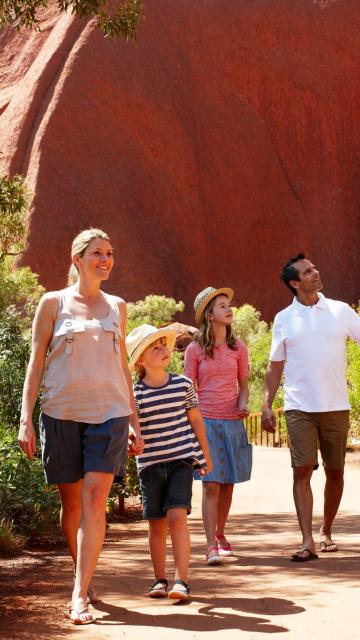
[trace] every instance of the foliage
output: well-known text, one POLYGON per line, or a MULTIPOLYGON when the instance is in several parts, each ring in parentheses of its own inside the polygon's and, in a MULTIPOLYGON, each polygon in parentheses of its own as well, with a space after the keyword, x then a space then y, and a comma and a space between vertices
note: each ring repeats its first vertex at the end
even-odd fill
POLYGON ((41 461, 38 457, 31 461, 26 458, 18 447, 16 431, 13 427, 0 426, 0 521, 5 520, 11 524, 12 530, 15 534, 19 533, 28 537, 36 536, 58 527, 59 498, 56 488, 44 484, 44 475, 41 461))
POLYGON ((0 264, 0 314, 4 312, 10 306, 16 306, 20 313, 24 330, 29 329, 36 307, 41 296, 44 292, 44 288, 39 283, 37 274, 35 274, 27 267, 15 268, 13 257, 7 256, 0 264))
MULTIPOLYGON (((233 326, 235 335, 246 343, 248 348, 250 368, 249 377, 249 407, 251 412, 260 412, 263 398, 264 379, 269 357, 271 342, 271 326, 261 319, 261 313, 247 303, 239 308, 233 307, 233 326)), ((274 402, 274 407, 283 407, 283 386, 281 384, 274 402)))
POLYGON ((18 255, 23 250, 25 233, 26 229, 25 224, 25 219, 27 204, 27 194, 24 185, 24 179, 20 176, 16 176, 11 179, 3 175, 0 179, 0 263, 9 255, 18 255))
POLYGON ((26 369, 30 353, 29 337, 26 336, 23 331, 23 322, 18 311, 14 307, 10 307, 0 315, 0 422, 9 425, 17 426, 19 422, 21 407, 22 391, 26 369))
MULTIPOLYGON (((353 438, 360 439, 360 347, 352 341, 348 340, 347 350, 348 362, 347 375, 349 391, 349 398, 351 406, 351 424, 350 433, 353 438)), ((360 316, 360 305, 357 310, 360 316)))
POLYGON ((25 536, 18 535, 14 533, 13 527, 11 523, 5 519, 0 521, 0 553, 7 555, 15 555, 22 551, 25 545, 26 540, 25 536))
POLYGON ((168 298, 163 295, 149 295, 143 300, 127 304, 128 317, 127 334, 136 327, 144 323, 151 324, 157 327, 160 327, 172 321, 176 313, 184 311, 184 303, 181 301, 177 302, 172 298, 168 298))
MULTIPOLYGON (((125 40, 135 39, 136 35, 136 28, 142 9, 142 0, 118 0, 115 6, 108 0, 57 0, 57 6, 60 13, 70 12, 78 17, 97 18, 98 25, 107 38, 121 37, 125 40)), ((38 28, 41 22, 41 11, 49 5, 48 0, 0 0, 0 28, 6 25, 15 24, 18 29, 23 27, 38 28)))

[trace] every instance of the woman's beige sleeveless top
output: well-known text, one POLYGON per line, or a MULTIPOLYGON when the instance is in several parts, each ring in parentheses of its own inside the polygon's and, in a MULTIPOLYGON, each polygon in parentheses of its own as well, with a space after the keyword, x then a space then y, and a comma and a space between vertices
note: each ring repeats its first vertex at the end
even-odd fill
POLYGON ((59 303, 57 316, 46 362, 44 375, 41 408, 44 413, 54 418, 95 424, 104 422, 111 418, 127 416, 132 414, 127 383, 121 362, 119 339, 121 335, 120 320, 118 305, 119 298, 103 293, 109 307, 108 315, 103 320, 82 320, 74 318, 67 308, 67 300, 71 292, 70 288, 58 292, 59 303))

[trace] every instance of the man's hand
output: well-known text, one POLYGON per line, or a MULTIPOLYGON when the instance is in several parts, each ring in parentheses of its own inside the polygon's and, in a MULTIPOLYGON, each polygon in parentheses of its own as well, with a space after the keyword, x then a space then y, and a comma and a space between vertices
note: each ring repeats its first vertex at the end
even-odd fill
POLYGON ((21 420, 18 435, 18 442, 19 446, 25 454, 30 460, 33 459, 36 451, 36 436, 32 421, 25 422, 21 420))
POLYGON ((271 433, 275 433, 276 429, 276 418, 274 413, 272 409, 272 407, 263 407, 261 419, 261 423, 262 429, 271 433))

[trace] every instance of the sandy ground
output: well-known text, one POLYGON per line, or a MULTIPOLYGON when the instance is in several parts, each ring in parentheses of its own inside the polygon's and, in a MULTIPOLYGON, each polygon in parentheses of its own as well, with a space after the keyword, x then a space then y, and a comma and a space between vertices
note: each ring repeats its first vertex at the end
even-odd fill
MULTIPOLYGON (((193 598, 191 604, 178 604, 166 599, 156 603, 144 595, 153 579, 148 549, 146 522, 111 525, 97 569, 95 582, 101 601, 96 606, 97 624, 75 628, 61 616, 71 590, 71 564, 65 551, 26 552, 21 561, 9 559, 1 562, 0 591, 7 596, 1 598, 0 637, 12 640, 33 638, 58 640, 76 635, 88 640, 126 639, 187 640, 216 638, 221 631, 223 640, 264 638, 265 634, 276 634, 280 638, 300 639, 311 638, 346 640, 360 639, 359 575, 360 567, 360 516, 359 511, 360 465, 357 457, 350 455, 347 466, 345 492, 333 533, 340 549, 336 554, 321 554, 319 560, 299 565, 289 561, 289 554, 297 548, 299 538, 292 500, 291 474, 288 451, 259 448, 254 451, 254 467, 252 481, 236 487, 228 531, 228 535, 236 551, 236 557, 227 559, 221 567, 207 567, 204 563, 205 548, 200 509, 201 486, 197 481, 194 485, 193 512, 189 520, 192 542, 191 583, 193 598)), ((320 528, 324 474, 320 468, 313 476, 314 502, 314 532, 320 528)), ((169 578, 174 568, 169 558, 169 578)))

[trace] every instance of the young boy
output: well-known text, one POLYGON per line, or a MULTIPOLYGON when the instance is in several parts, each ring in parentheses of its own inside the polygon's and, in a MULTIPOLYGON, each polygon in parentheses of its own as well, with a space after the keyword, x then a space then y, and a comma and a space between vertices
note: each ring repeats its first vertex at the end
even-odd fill
POLYGON ((192 381, 184 376, 164 371, 171 359, 171 351, 175 344, 176 332, 168 329, 157 329, 150 325, 144 324, 131 331, 126 340, 130 370, 136 370, 138 379, 134 385, 134 395, 139 417, 144 447, 143 452, 137 459, 144 512, 144 518, 149 520, 149 541, 151 557, 154 569, 155 581, 149 591, 149 596, 155 598, 168 596, 174 599, 186 600, 190 598, 190 588, 187 582, 190 551, 190 542, 186 516, 191 512, 193 469, 199 468, 201 474, 210 473, 212 465, 203 422, 199 409, 197 397, 192 381), (168 593, 168 582, 165 576, 166 550, 166 540, 168 528, 170 531, 175 568, 175 583, 168 593))

